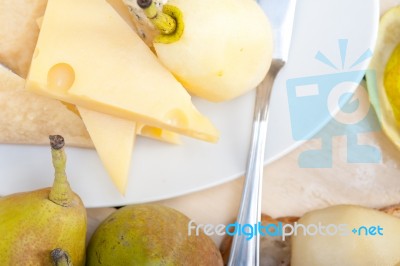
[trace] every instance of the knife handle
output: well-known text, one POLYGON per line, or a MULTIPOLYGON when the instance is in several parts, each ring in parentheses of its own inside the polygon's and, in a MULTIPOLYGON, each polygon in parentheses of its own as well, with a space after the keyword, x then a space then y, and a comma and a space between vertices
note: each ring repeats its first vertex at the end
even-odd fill
POLYGON ((267 133, 269 101, 274 81, 281 68, 284 66, 284 61, 277 59, 273 59, 269 71, 264 79, 258 86, 256 90, 256 95, 253 120, 251 142, 248 158, 244 185, 239 213, 237 218, 237 222, 241 230, 252 227, 252 237, 249 230, 244 234, 240 231, 235 234, 233 240, 228 264, 229 266, 246 265, 259 265, 259 253, 260 233, 258 230, 258 226, 261 221, 261 211, 262 183, 264 163, 266 138, 267 133))

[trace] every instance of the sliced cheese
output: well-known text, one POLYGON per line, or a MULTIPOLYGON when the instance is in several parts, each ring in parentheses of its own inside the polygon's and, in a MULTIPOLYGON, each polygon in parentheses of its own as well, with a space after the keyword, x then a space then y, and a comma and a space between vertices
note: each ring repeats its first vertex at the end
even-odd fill
POLYGON ((27 81, 27 88, 32 91, 78 105, 88 109, 124 118, 154 127, 161 128, 200 139, 213 142, 217 141, 219 134, 209 120, 198 112, 191 102, 191 97, 177 80, 159 62, 151 51, 128 25, 105 0, 49 0, 27 81))
POLYGON ((105 169, 113 182, 121 194, 125 194, 127 184, 131 165, 133 148, 137 132, 144 136, 173 143, 179 143, 179 137, 177 134, 163 130, 142 125, 138 127, 135 122, 106 114, 94 111, 81 107, 77 107, 79 113, 84 123, 100 159, 105 169))
POLYGON ((93 142, 96 150, 101 160, 104 167, 121 194, 125 194, 126 187, 131 163, 131 157, 136 134, 136 126, 135 122, 123 119, 93 111, 84 108, 78 107, 79 112, 93 142))
MULTIPOLYGON (((179 143, 179 137, 175 134, 171 132, 163 132, 163 130, 155 128, 148 128, 144 126, 137 127, 135 122, 80 107, 75 108, 75 106, 68 103, 65 105, 72 110, 77 110, 84 123, 100 159, 106 171, 121 194, 125 194, 130 169, 132 152, 136 136, 136 132, 145 136, 174 143, 179 143)), ((36 21, 40 29, 42 25, 43 16, 36 21)))
MULTIPOLYGON (((154 139, 174 144, 179 144, 181 143, 179 135, 173 132, 150 126, 138 123, 136 127, 136 133, 143 136, 154 139)), ((75 105, 71 104, 67 102, 64 102, 68 109, 79 114, 79 113, 76 109, 75 105)), ((122 12, 124 7, 127 8, 123 3, 113 0, 108 1, 113 1, 122 12)), ((119 122, 117 123, 113 123, 114 127, 105 127, 104 130, 108 130, 111 128, 115 131, 124 131, 120 130, 116 126, 120 124, 119 122)), ((43 17, 39 17, 36 22, 39 28, 41 28, 43 21, 43 17)), ((89 116, 84 119, 89 123, 95 125, 95 123, 90 123, 89 119, 93 119, 91 118, 95 116, 89 116)), ((94 119, 100 119, 104 116, 100 112, 94 119)), ((125 14, 124 18, 129 19, 129 14, 125 14)), ((70 96, 67 95, 63 95, 62 98, 66 98, 70 96)), ((110 116, 106 116, 106 120, 110 120, 110 116)), ((130 25, 132 26, 131 22, 125 21, 130 25)), ((120 120, 117 118, 118 122, 120 120)), ((133 123, 132 121, 128 123, 133 123)))
POLYGON ((127 184, 131 165, 133 148, 137 132, 144 136, 173 143, 179 143, 179 137, 177 134, 163 130, 142 125, 137 126, 135 122, 106 114, 94 111, 81 107, 77 107, 79 113, 84 123, 100 159, 106 171, 121 194, 125 194, 127 184))

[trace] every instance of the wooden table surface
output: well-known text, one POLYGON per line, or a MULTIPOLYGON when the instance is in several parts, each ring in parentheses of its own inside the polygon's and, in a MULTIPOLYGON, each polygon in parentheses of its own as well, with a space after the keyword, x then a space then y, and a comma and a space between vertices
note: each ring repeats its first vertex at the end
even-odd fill
MULTIPOLYGON (((344 203, 357 204, 372 207, 380 207, 400 203, 400 153, 386 137, 382 131, 359 134, 358 143, 371 145, 380 150, 382 158, 379 163, 347 163, 347 136, 332 137, 332 155, 333 163, 331 168, 301 168, 298 163, 298 158, 301 153, 308 150, 319 149, 321 145, 321 139, 314 139, 306 142, 299 147, 282 158, 266 166, 264 172, 262 207, 263 212, 275 217, 284 216, 299 216, 310 210, 324 207, 330 205, 344 203)), ((206 190, 175 198, 161 201, 157 203, 172 207, 182 212, 198 223, 205 224, 227 224, 234 220, 236 216, 240 200, 243 181, 243 177, 235 180, 206 190)), ((113 212, 115 208, 97 208, 95 209, 88 209, 89 223, 88 235, 90 236, 99 223, 108 215, 113 212)), ((380 0, 381 4, 380 9, 381 14, 391 7, 400 4, 400 0, 380 0)), ((215 243, 219 244, 222 237, 214 236, 215 243)), ((322 130, 328 132, 329 127, 322 130)))

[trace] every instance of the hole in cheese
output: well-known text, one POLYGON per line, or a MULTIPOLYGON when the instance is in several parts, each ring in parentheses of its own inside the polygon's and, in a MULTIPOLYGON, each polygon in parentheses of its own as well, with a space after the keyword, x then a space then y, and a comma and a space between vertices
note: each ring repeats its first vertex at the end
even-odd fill
POLYGON ((47 84, 49 89, 62 92, 66 92, 70 89, 73 84, 75 80, 75 75, 74 70, 69 64, 65 63, 59 63, 50 68, 48 72, 47 80, 47 84))
POLYGON ((170 125, 182 127, 183 128, 188 127, 188 121, 187 117, 184 112, 178 109, 172 109, 174 110, 170 110, 164 117, 164 121, 170 125))
POLYGON ((143 126, 140 130, 140 132, 139 133, 144 136, 159 137, 163 136, 162 135, 162 129, 149 126, 143 126))

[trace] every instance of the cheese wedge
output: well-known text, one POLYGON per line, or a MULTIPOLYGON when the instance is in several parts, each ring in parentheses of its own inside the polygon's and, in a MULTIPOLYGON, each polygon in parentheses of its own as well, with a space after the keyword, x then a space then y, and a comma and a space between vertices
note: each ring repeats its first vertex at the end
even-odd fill
MULTIPOLYGON (((181 144, 180 136, 173 132, 150 126, 138 123, 140 124, 136 124, 136 134, 149 138, 166 142, 173 144, 181 144)), ((65 102, 64 103, 68 109, 82 116, 77 109, 75 105, 65 102)), ((116 0, 108 0, 112 1, 119 6, 121 13, 126 6, 123 3, 116 0)), ((39 28, 41 28, 43 20, 43 17, 39 17, 36 21, 39 28)), ((107 127, 106 130, 110 130, 108 128, 112 128, 115 132, 120 130, 116 127, 107 127)), ((96 117, 96 119, 101 119, 103 113, 99 113, 96 117)), ((129 14, 125 14, 123 17, 125 17, 125 19, 129 19, 129 14)), ((90 116, 85 118, 86 121, 95 116, 90 116)), ((125 22, 128 23, 132 28, 133 26, 129 20, 125 22)), ((111 116, 105 115, 107 122, 111 116)), ((115 123, 115 126, 121 123, 115 123)), ((85 113, 89 112, 87 109, 85 113)), ((95 123, 88 123, 95 125, 95 123)), ((67 97, 69 96, 64 96, 67 97)))
POLYGON ((129 26, 105 0, 50 0, 48 3, 38 41, 27 80, 27 89, 92 110, 124 118, 154 127, 161 128, 203 140, 213 142, 217 141, 219 133, 207 118, 200 114, 193 105, 190 96, 178 81, 159 62, 156 57, 129 26))
MULTIPOLYGON (((125 194, 131 162, 132 152, 136 136, 136 132, 143 135, 153 138, 163 140, 174 143, 178 143, 179 139, 176 134, 169 132, 163 132, 163 130, 151 129, 143 126, 137 127, 135 122, 79 107, 76 107, 77 111, 81 117, 84 123, 100 159, 106 171, 121 194, 125 194)), ((37 20, 39 28, 41 28, 43 17, 37 20)))
POLYGON ((132 158, 133 148, 137 133, 143 136, 178 144, 180 140, 177 134, 164 130, 143 125, 138 125, 132 121, 94 111, 81 107, 77 107, 80 115, 84 123, 100 159, 106 171, 121 194, 124 195, 126 190, 132 158))
POLYGON ((78 107, 79 112, 84 122, 104 167, 121 194, 125 194, 126 187, 131 163, 131 157, 136 134, 136 125, 134 122, 108 115, 78 107))
MULTIPOLYGON (((136 134, 149 138, 166 142, 173 144, 181 144, 181 141, 179 135, 173 132, 159 128, 153 127, 138 123, 140 124, 136 124, 136 134)), ((68 109, 82 116, 77 109, 75 105, 65 102, 64 103, 68 109)), ((39 28, 41 29, 43 21, 43 17, 39 17, 36 21, 39 28)), ((127 8, 121 1, 118 8, 127 8)), ((101 119, 101 113, 95 117, 97 119, 101 119)), ((124 17, 129 20, 129 14, 125 14, 124 17)), ((132 22, 126 21, 131 27, 133 27, 132 22)), ((119 129, 117 128, 111 129, 118 133, 119 129)), ((109 116, 105 116, 107 121, 111 118, 109 116)), ((93 116, 86 117, 86 121, 92 117, 93 116)), ((87 109, 85 113, 89 112, 87 109)), ((118 3, 119 0, 114 2, 118 3)), ((103 123, 104 125, 107 123, 103 123)), ((128 122, 131 123, 133 122, 128 122)))

